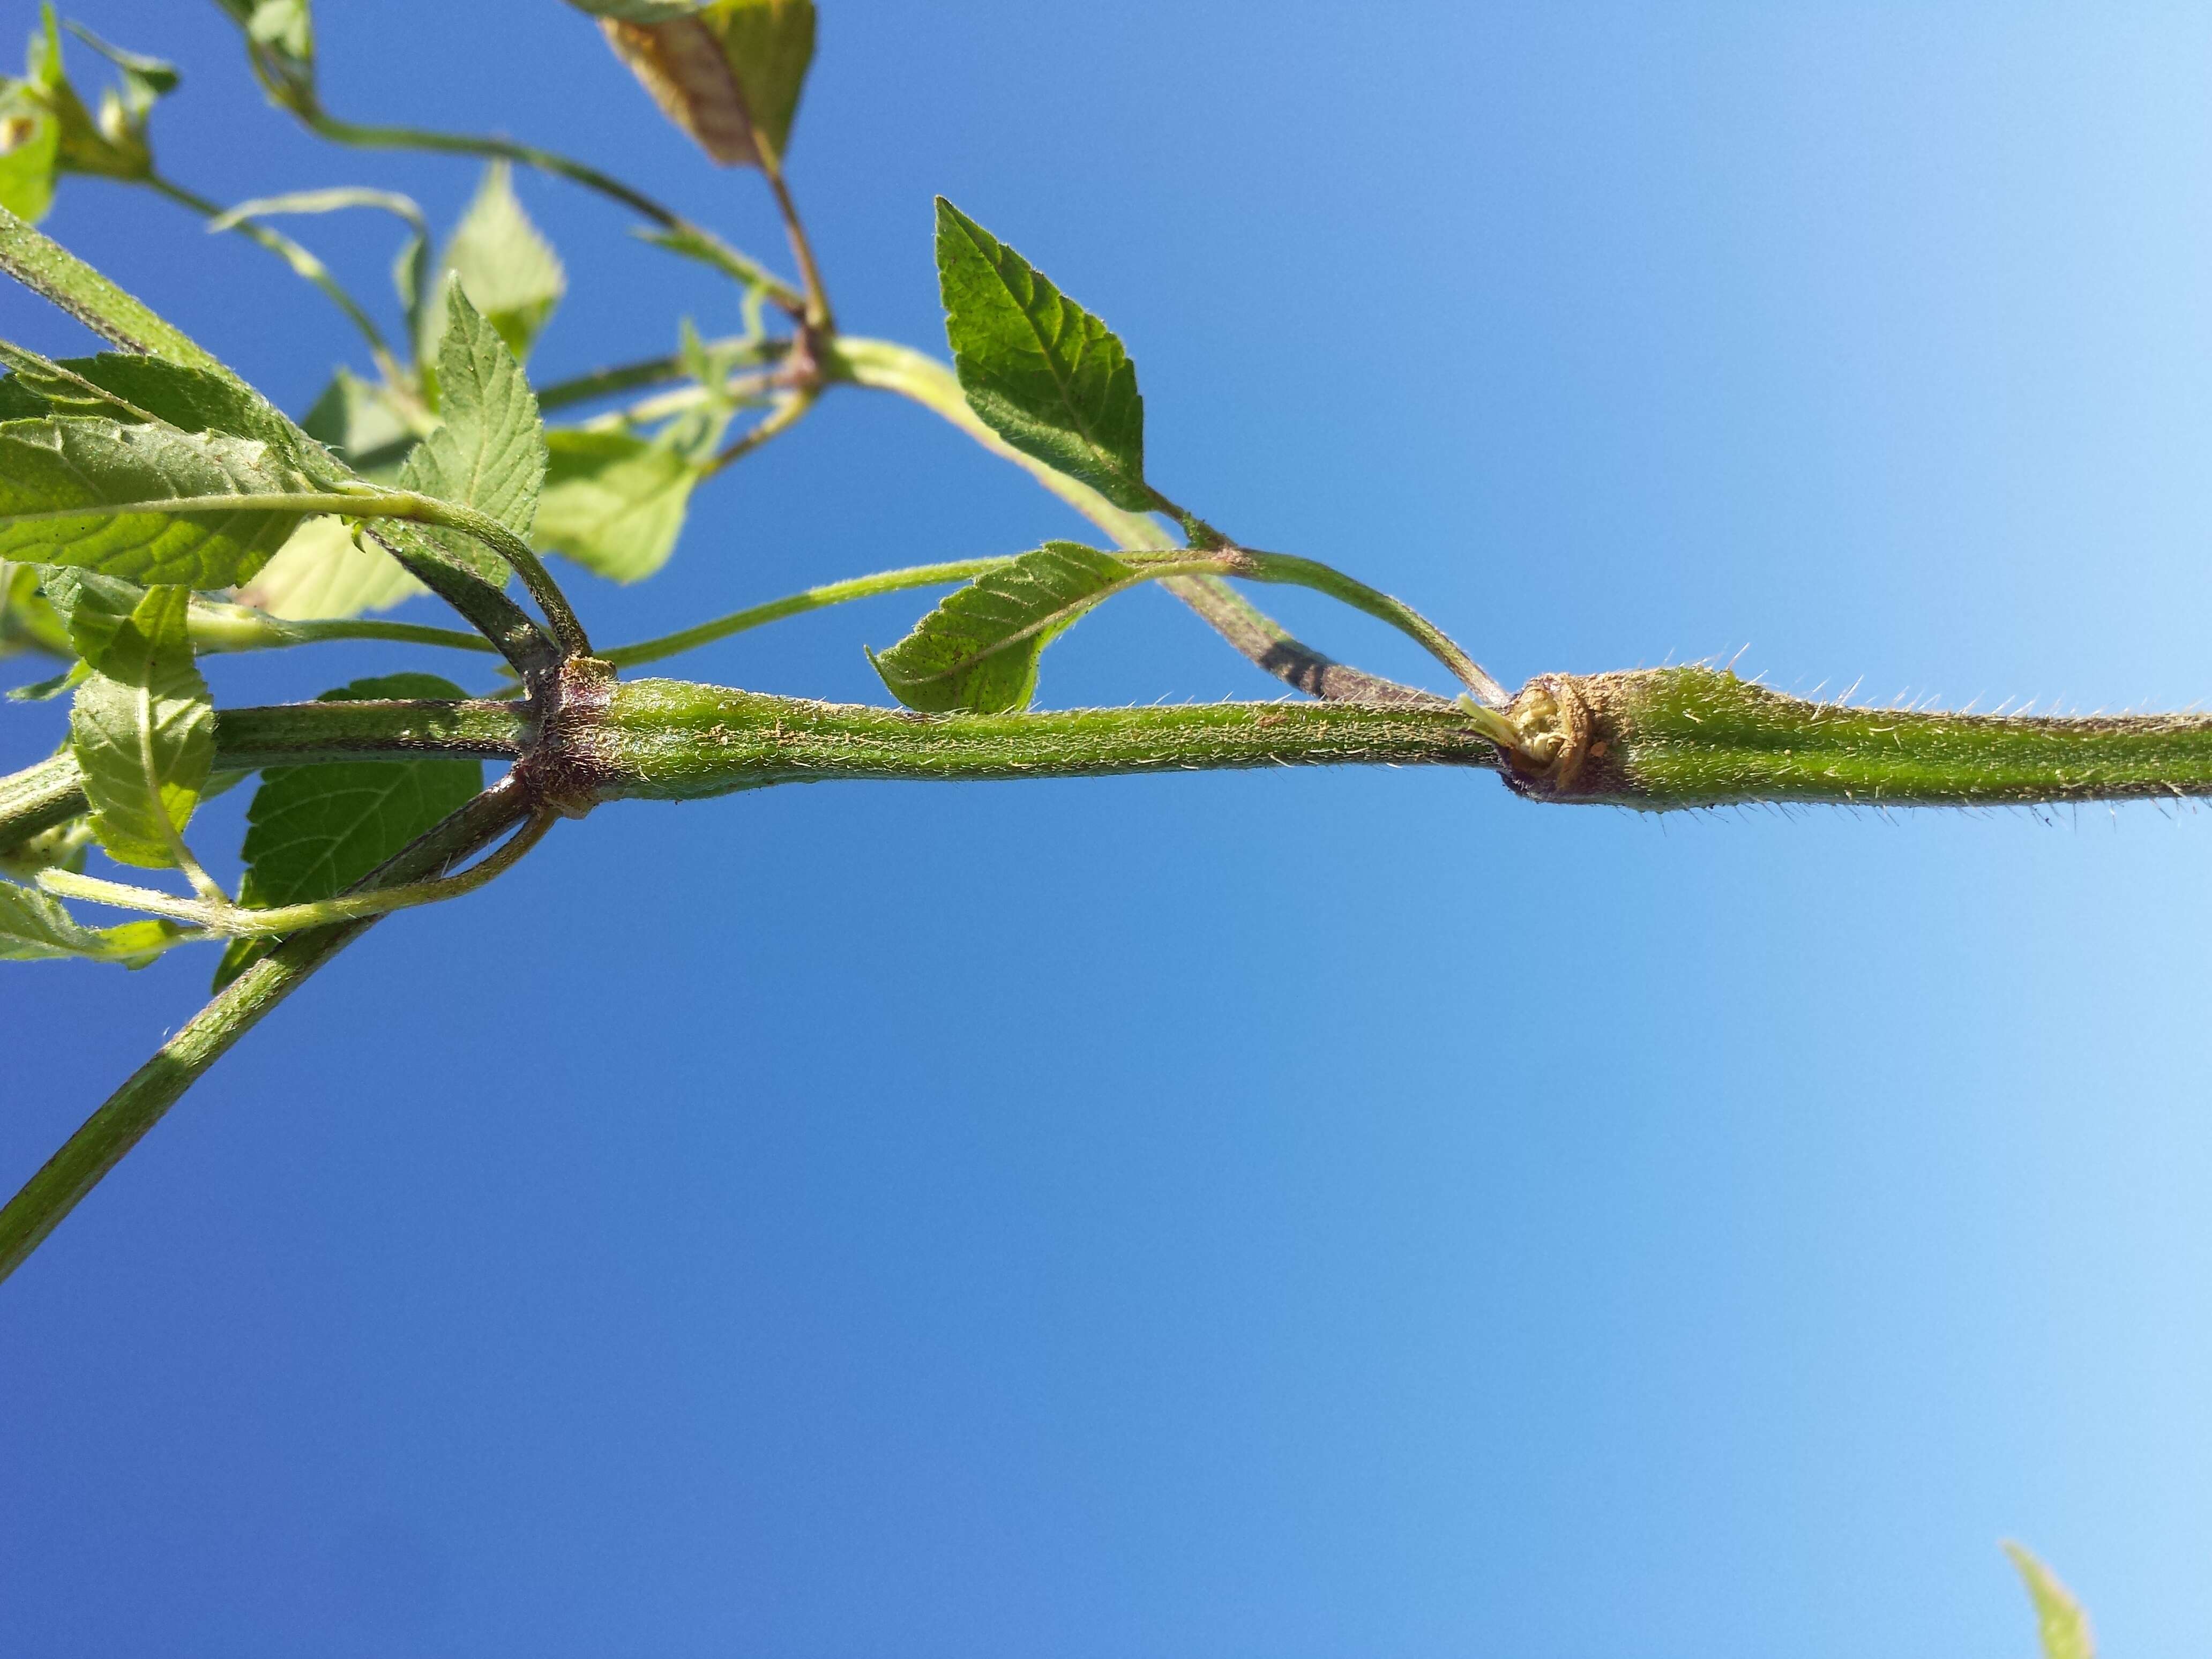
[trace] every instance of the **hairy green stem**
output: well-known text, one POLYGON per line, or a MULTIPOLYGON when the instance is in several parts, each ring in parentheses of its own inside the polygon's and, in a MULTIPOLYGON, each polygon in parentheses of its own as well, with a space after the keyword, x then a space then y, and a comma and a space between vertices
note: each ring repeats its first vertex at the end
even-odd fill
MULTIPOLYGON (((291 938, 270 956, 249 967, 171 1038, 92 1115, 0 1211, 0 1280, 10 1275, 102 1177, 145 1135, 187 1088, 246 1032, 332 956, 374 922, 373 918, 319 927, 291 938)), ((494 842, 531 813, 525 791, 503 780, 387 862, 351 890, 359 892, 433 877, 494 842)))
POLYGON ((1457 711, 1374 708, 1348 704, 1230 703, 981 715, 926 715, 863 705, 831 704, 683 682, 645 680, 615 684, 608 705, 589 730, 575 734, 570 763, 591 774, 599 799, 695 799, 772 784, 840 779, 955 780, 1095 775, 1149 771, 1352 763, 1498 765, 1498 753, 1457 711))
POLYGON ((1545 800, 1611 803, 1654 810, 1785 801, 1873 805, 1980 805, 2194 796, 2212 793, 2212 714, 2036 717, 1867 708, 1791 698, 1710 667, 1691 666, 1605 675, 1538 677, 1517 696, 1506 717, 1521 734, 1513 777, 1524 793, 1545 800))
MULTIPOLYGON (((431 755, 512 760, 520 757, 532 734, 532 716, 523 703, 486 701, 318 702, 217 711, 214 767, 219 771, 253 771, 267 766, 431 755)), ((81 773, 73 754, 65 751, 0 781, 0 854, 88 810, 81 773)))
MULTIPOLYGON (((611 366, 537 389, 536 395, 541 410, 550 410, 687 379, 690 374, 684 357, 678 354, 667 355, 611 366)), ((754 368, 778 361, 789 351, 790 341, 781 338, 753 340, 733 337, 705 343, 709 354, 728 354, 731 368, 754 368)), ((664 412, 675 412, 687 405, 671 406, 664 412)))

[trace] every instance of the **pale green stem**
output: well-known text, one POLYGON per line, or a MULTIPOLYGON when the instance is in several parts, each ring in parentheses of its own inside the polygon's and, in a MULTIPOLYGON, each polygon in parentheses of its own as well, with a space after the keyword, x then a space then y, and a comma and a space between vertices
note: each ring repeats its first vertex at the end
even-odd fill
POLYGON ((773 388, 776 380, 772 374, 757 372, 732 377, 719 389, 696 384, 643 399, 623 408, 592 417, 581 423, 586 430, 620 429, 654 422, 719 401, 753 404, 764 401, 761 395, 773 388))
MULTIPOLYGON (((611 366, 537 389, 536 394, 541 410, 553 410, 688 378, 684 357, 678 354, 667 355, 611 366)), ((732 366, 746 367, 770 361, 787 351, 789 342, 784 339, 750 340, 738 336, 707 342, 707 350, 717 354, 740 349, 750 355, 732 366)))
POLYGON ((626 206, 658 225, 693 236, 726 255, 731 265, 758 272, 754 279, 780 307, 797 315, 805 311, 805 295, 769 273, 718 237, 629 185, 598 169, 555 152, 495 137, 455 134, 405 127, 356 125, 318 112, 301 115, 313 131, 336 143, 366 149, 408 149, 504 160, 571 181, 626 206))
POLYGON ((373 640, 433 646, 496 655, 498 648, 477 635, 420 624, 356 618, 285 620, 251 607, 201 599, 196 596, 187 616, 193 649, 204 655, 288 647, 307 643, 352 640, 373 640))
POLYGON ((156 890, 111 882, 62 870, 41 871, 38 884, 55 895, 171 918, 224 937, 269 937, 340 922, 354 921, 459 897, 488 884, 525 856, 549 830, 558 814, 544 810, 533 815, 514 837, 483 861, 458 875, 352 896, 264 908, 235 905, 216 890, 198 902, 180 899, 156 890))
POLYGON ((803 388, 789 393, 769 415, 724 449, 702 471, 710 477, 761 447, 796 424, 811 409, 820 394, 813 388, 803 388))
MULTIPOLYGON (((293 271, 318 288, 339 307, 367 342, 382 374, 395 382, 402 378, 400 368, 380 328, 317 256, 294 240, 254 220, 244 219, 222 223, 220 228, 233 230, 284 260, 293 271)), ((220 205, 156 173, 149 173, 142 181, 158 193, 212 221, 222 220, 226 210, 220 205)))
POLYGON ((619 668, 635 666, 668 658, 778 620, 832 605, 902 590, 969 580, 1012 562, 1007 557, 988 557, 912 567, 823 585, 720 617, 681 631, 599 653, 601 658, 619 668))

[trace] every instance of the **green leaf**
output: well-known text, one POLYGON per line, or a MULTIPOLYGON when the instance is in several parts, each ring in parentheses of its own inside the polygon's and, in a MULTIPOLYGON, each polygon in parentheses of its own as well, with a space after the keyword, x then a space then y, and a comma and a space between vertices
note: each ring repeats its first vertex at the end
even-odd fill
POLYGON ((719 0, 689 12, 653 9, 649 16, 632 0, 586 0, 585 9, 599 15, 610 43, 669 118, 721 165, 748 164, 779 169, 814 49, 817 18, 812 0, 719 0))
MULTIPOLYGON (((547 467, 547 447, 535 398, 518 362, 490 322, 476 310, 459 280, 447 280, 446 293, 446 325, 438 352, 443 422, 410 452, 398 474, 399 487, 480 510, 527 538, 547 467)), ((503 560, 456 531, 422 531, 453 559, 503 585, 507 573, 503 560)))
POLYGON ((246 36, 249 56, 271 102, 306 117, 319 112, 315 88, 314 44, 309 0, 217 0, 246 36))
POLYGON ((207 784, 214 754, 215 717, 206 686, 193 659, 187 624, 190 589, 172 584, 153 586, 92 662, 94 672, 79 690, 71 714, 70 744, 83 777, 94 831, 108 854, 120 863, 161 869, 176 864, 173 842, 188 822, 207 784))
POLYGON ((41 571, 41 587, 76 654, 88 662, 98 662, 145 597, 147 590, 138 584, 94 571, 51 565, 41 571))
POLYGON ((280 507, 225 508, 225 496, 278 496, 316 493, 316 485, 260 441, 95 417, 0 422, 0 558, 90 568, 142 582, 174 582, 198 587, 228 586, 252 574, 288 538, 304 514, 280 507))
POLYGON ((690 495, 704 472, 675 444, 620 432, 557 429, 547 434, 551 462, 539 505, 534 538, 538 548, 563 554, 596 574, 628 584, 659 571, 672 555, 685 520, 690 495))
POLYGON ((1012 447, 1095 488, 1117 507, 1140 513, 1165 505, 1144 480, 1143 405, 1134 368, 1119 338, 1097 318, 1064 295, 1019 255, 940 197, 937 201, 937 257, 948 334, 961 386, 975 413, 1012 447))
POLYGON ((174 65, 166 61, 114 46, 73 21, 67 25, 72 33, 116 67, 123 79, 125 100, 140 117, 155 100, 176 89, 180 79, 174 65))
POLYGON ((524 359, 565 292, 566 276, 558 256, 526 216, 513 188, 510 167, 502 161, 489 166, 477 191, 444 250, 441 270, 457 276, 471 304, 489 321, 517 359, 524 359))
POLYGON ((54 192, 60 132, 58 120, 23 83, 9 81, 0 84, 0 205, 29 222, 41 220, 50 210, 54 192))
MULTIPOLYGON (((330 899, 345 890, 473 798, 483 787, 483 764, 477 760, 439 758, 269 768, 249 809, 240 903, 258 908, 330 899)), ((324 695, 321 701, 459 700, 468 694, 434 675, 407 673, 358 681, 324 695)), ((234 939, 216 971, 217 989, 275 945, 273 940, 234 939)))
POLYGON ((0 419, 59 416, 103 416, 127 425, 158 422, 187 434, 210 434, 261 441, 285 465, 321 486, 339 486, 356 476, 255 391, 226 374, 187 367, 139 353, 112 353, 56 361, 0 341, 0 358, 14 371, 0 383, 0 419))
POLYGON ((1091 607, 1146 577, 1140 571, 1106 552, 1059 540, 1029 552, 950 594, 902 641, 870 659, 890 692, 905 706, 923 712, 1000 713, 1024 708, 1034 696, 1042 649, 1091 607))
POLYGON ((2036 1613, 2044 1659, 2094 1659, 2095 1647, 2087 1617, 2072 1594, 2041 1561, 2021 1545, 2008 1541, 2002 1546, 2025 1583, 2036 1613))
POLYGON ((0 961, 77 958, 119 963, 133 969, 144 966, 186 934, 173 923, 157 921, 134 921, 103 929, 92 929, 76 922, 57 900, 42 891, 0 881, 0 961))
POLYGON ((307 519, 238 596, 241 602, 285 620, 345 618, 389 608, 427 590, 388 552, 337 517, 324 515, 307 519))
POLYGON ((0 563, 0 658, 30 650, 66 657, 75 651, 64 623, 40 590, 40 571, 34 565, 0 563))

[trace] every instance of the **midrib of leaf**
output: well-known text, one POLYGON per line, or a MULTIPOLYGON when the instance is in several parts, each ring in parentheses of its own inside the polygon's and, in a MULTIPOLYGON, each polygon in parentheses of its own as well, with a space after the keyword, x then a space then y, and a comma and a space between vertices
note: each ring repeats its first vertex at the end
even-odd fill
MULTIPOLYGON (((1076 353, 1068 372, 1063 373, 1055 347, 1056 337, 1047 334, 1036 317, 1036 283, 1048 280, 1022 259, 1030 290, 1027 301, 1018 297, 1006 268, 1006 263, 1021 258, 1002 242, 997 257, 990 256, 963 227, 963 233, 979 252, 984 252, 1024 319, 1079 434, 1097 461, 1113 472, 1123 471, 1123 463, 1097 438, 1093 425, 1085 416, 1074 386, 1073 372, 1080 368, 1081 353, 1076 353)), ((1064 329, 1068 323, 1071 303, 1055 288, 1053 294, 1055 319, 1064 329)), ((1081 331, 1079 316, 1075 323, 1079 336, 1081 331)), ((1143 487, 1141 477, 1136 482, 1143 487)))

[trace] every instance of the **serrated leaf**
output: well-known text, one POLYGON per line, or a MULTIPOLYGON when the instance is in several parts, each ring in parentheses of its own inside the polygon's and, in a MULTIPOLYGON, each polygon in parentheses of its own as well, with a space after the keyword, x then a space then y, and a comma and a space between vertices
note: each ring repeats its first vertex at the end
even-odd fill
POLYGON ((610 43, 668 117, 720 164, 780 167, 813 52, 817 20, 812 0, 720 0, 693 10, 641 16, 635 1, 586 0, 585 9, 599 15, 610 43))
POLYGON ((495 161, 487 168, 478 189, 445 248, 441 264, 441 272, 457 276, 471 304, 492 325, 518 360, 526 358, 532 343, 565 293, 566 276, 556 253, 529 219, 513 188, 511 170, 505 161, 495 161))
POLYGON ((243 603, 286 620, 347 618, 390 608, 426 590, 392 555, 336 517, 320 516, 305 520, 282 549, 237 595, 243 603))
MULTIPOLYGON (((482 787, 483 764, 477 760, 441 758, 367 762, 268 769, 249 809, 240 903, 258 908, 335 897, 475 796, 482 787)), ((433 675, 407 673, 362 680, 323 695, 322 701, 464 698, 462 689, 433 675)), ((216 973, 217 988, 273 946, 271 940, 234 939, 216 973)))
POLYGON ((1001 713, 1025 708, 1035 693, 1042 650, 1089 609, 1118 591, 1144 579, 1140 572, 1109 554, 1073 543, 1055 541, 1030 551, 950 594, 898 644, 870 658, 888 689, 903 705, 922 712, 1001 713))
POLYGON ((142 968, 184 936, 185 931, 167 921, 143 920, 100 930, 77 923, 58 901, 42 891, 0 881, 0 961, 80 958, 142 968))
POLYGON ((206 786, 213 762, 215 720, 208 690, 193 659, 187 624, 190 589, 172 584, 152 586, 92 662, 94 672, 79 689, 70 719, 70 747, 82 771, 95 834, 104 849, 118 862, 146 867, 171 867, 176 861, 171 842, 189 821, 206 786))
POLYGON ((682 531, 691 491, 704 473, 677 445, 619 432, 556 429, 547 434, 550 463, 539 506, 534 541, 542 549, 564 555, 597 574, 625 583, 639 580, 659 569, 671 556, 682 531))
POLYGON ((937 258, 949 337, 961 386, 975 412, 1010 445, 1097 489, 1116 506, 1138 513, 1158 508, 1164 503, 1144 480, 1143 405, 1135 370, 1121 341, 1100 319, 1064 294, 1021 256, 940 197, 937 201, 937 258))
POLYGON ((2066 1586, 2033 1554, 2017 1543, 2007 1542, 2003 1547, 2025 1583, 2036 1613, 2044 1659, 2096 1659, 2094 1637, 2085 1612, 2066 1586))
POLYGON ((316 485, 260 441, 100 418, 64 418, 0 422, 0 557, 44 563, 82 566, 143 582, 173 582, 202 588, 228 586, 249 577, 283 543, 305 514, 280 507, 225 508, 225 496, 279 496, 317 493, 316 485), (188 507, 161 504, 206 502, 188 507))
MULTIPOLYGON (((514 356, 489 322, 471 304, 460 281, 448 279, 446 289, 446 324, 439 350, 442 423, 410 452, 397 478, 400 487, 482 511, 527 538, 547 467, 546 445, 535 398, 514 356)), ((456 531, 422 530, 418 532, 446 550, 449 556, 490 580, 504 583, 507 572, 503 560, 456 531)))

